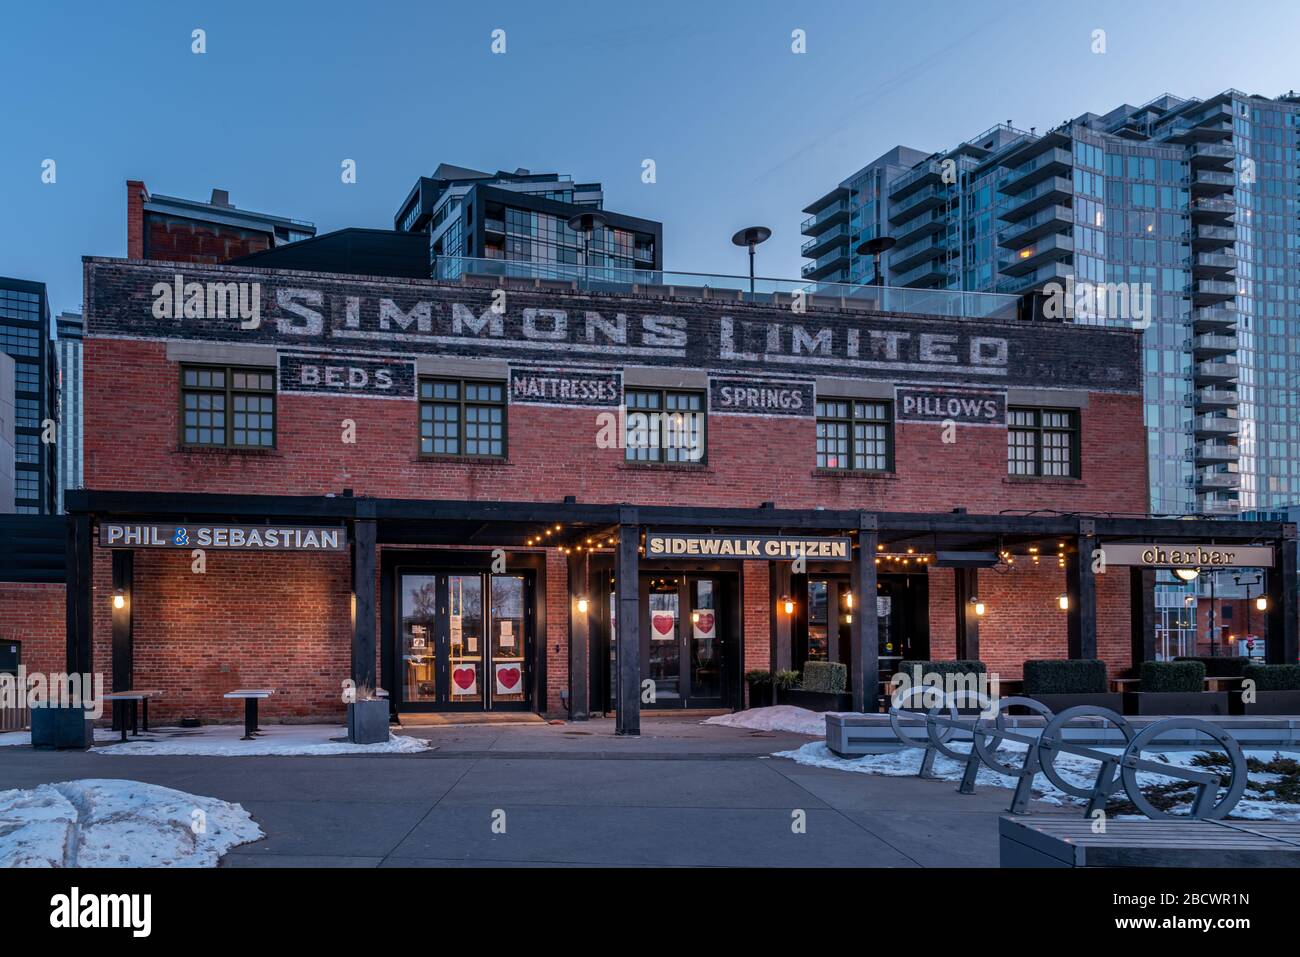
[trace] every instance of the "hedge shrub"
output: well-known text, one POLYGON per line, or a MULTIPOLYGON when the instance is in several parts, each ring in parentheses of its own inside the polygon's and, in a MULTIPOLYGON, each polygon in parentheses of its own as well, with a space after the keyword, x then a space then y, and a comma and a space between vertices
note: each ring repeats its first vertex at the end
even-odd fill
POLYGON ((1141 692, 1172 692, 1187 693, 1204 691, 1205 665, 1199 661, 1148 661, 1141 664, 1141 692))
POLYGON ((791 689, 799 687, 800 681, 800 672, 793 670, 777 670, 773 676, 773 684, 778 689, 791 689))
POLYGON ((1023 663, 1023 693, 1028 696, 1040 694, 1090 694, 1107 693, 1107 671, 1104 661, 1092 659, 1088 660, 1028 660, 1023 663))
POLYGON ((1206 666, 1206 676, 1213 678, 1238 678, 1243 677, 1245 668, 1251 663, 1252 659, 1241 656, 1188 656, 1175 658, 1174 661, 1191 661, 1200 662, 1206 666))
POLYGON ((1245 668, 1243 677, 1255 682, 1256 691, 1300 691, 1300 664, 1275 664, 1271 665, 1254 663, 1245 668))
POLYGON ((752 670, 746 672, 744 676, 746 683, 753 687, 763 687, 770 686, 773 680, 772 673, 767 670, 752 670))
POLYGON ((844 663, 819 661, 807 661, 804 667, 801 689, 805 691, 827 693, 844 693, 847 682, 847 667, 844 663))

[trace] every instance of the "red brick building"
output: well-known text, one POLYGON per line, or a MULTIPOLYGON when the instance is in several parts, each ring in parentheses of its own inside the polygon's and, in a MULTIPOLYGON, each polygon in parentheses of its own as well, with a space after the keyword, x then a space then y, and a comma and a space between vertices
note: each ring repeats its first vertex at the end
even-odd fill
MULTIPOLYGON (((980 658, 1009 680, 1027 658, 1101 657, 1115 675, 1154 653, 1154 560, 1097 561, 1113 543, 1282 542, 1294 525, 1148 519, 1138 333, 994 315, 972 319, 881 311, 850 299, 746 301, 735 293, 665 287, 613 287, 593 293, 566 283, 466 278, 457 283, 220 266, 86 259, 86 490, 70 493, 66 628, 32 628, 27 667, 104 671, 116 686, 161 688, 160 717, 237 718, 222 693, 242 685, 275 689, 263 712, 274 720, 341 716, 344 681, 387 688, 395 712, 520 709, 561 716, 616 710, 621 731, 636 732, 641 708, 743 707, 745 670, 799 668, 812 659, 844 662, 854 706, 874 709, 881 683, 902 659, 980 658), (874 594, 874 614, 854 614, 874 594)), ((1295 660, 1294 545, 1270 577, 1270 657, 1295 660)), ((0 609, 50 604, 50 594, 0 590, 0 609)))
POLYGON ((239 209, 231 204, 227 190, 213 189, 208 202, 151 194, 142 181, 128 180, 127 184, 127 258, 193 263, 220 263, 315 236, 315 225, 280 216, 239 209))

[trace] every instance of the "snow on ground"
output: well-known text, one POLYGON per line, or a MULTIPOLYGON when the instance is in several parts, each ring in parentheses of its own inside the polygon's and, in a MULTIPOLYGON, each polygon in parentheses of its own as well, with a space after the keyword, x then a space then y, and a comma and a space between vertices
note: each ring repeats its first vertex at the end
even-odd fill
POLYGON ((416 737, 390 734, 388 742, 369 745, 354 744, 346 741, 347 729, 342 726, 314 725, 265 725, 253 741, 242 741, 243 725, 211 725, 195 729, 161 729, 136 738, 129 737, 126 743, 97 743, 93 751, 108 755, 193 755, 216 756, 268 756, 414 753, 430 749, 430 742, 416 737))
POLYGON ((230 848, 262 838, 265 834, 241 805, 131 780, 84 779, 0 792, 0 867, 213 867, 230 848))
MULTIPOLYGON (((801 765, 885 776, 916 776, 924 754, 921 748, 911 748, 853 758, 841 758, 830 751, 824 741, 806 743, 798 749, 777 752, 772 756, 790 759, 801 765)), ((1230 817, 1261 820, 1300 821, 1300 804, 1257 799, 1251 795, 1267 795, 1276 775, 1250 772, 1247 791, 1231 812, 1230 817)), ((1078 755, 1059 754, 1054 765, 1065 782, 1089 789, 1096 780, 1099 763, 1078 755)), ((1083 806, 1086 802, 1062 791, 1040 773, 1035 776, 1033 788, 1036 799, 1057 806, 1083 806)), ((965 765, 939 753, 933 765, 934 777, 949 781, 960 781, 965 765)), ((1024 761, 1024 745, 1003 741, 994 756, 1009 767, 1019 767, 1024 761)), ((981 762, 976 786, 1012 788, 1016 779, 997 773, 981 762)), ((1165 760, 1174 765, 1189 766, 1196 751, 1148 753, 1144 756, 1156 760, 1165 760)), ((1170 783, 1176 779, 1153 772, 1138 772, 1138 785, 1144 787, 1170 783)), ((1245 757, 1267 762, 1274 757, 1275 751, 1244 750, 1245 757)), ((951 744, 952 750, 965 751, 965 745, 951 744)), ((1097 749, 1115 752, 1119 749, 1097 749)), ((1122 788, 1117 797, 1124 797, 1122 788)))
MULTIPOLYGON (((0 747, 13 746, 27 746, 31 744, 31 731, 17 731, 0 733, 0 747)), ((96 742, 108 742, 120 739, 120 733, 110 729, 96 728, 94 732, 96 742)))
POLYGON ((750 709, 733 713, 714 716, 704 720, 702 724, 755 730, 788 732, 821 737, 826 733, 825 720, 826 714, 788 705, 780 705, 750 709))

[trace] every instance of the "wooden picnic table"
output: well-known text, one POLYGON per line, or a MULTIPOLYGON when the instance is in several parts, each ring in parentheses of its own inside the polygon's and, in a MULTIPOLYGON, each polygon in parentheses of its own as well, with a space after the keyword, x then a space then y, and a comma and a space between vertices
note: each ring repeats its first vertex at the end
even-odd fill
MULTIPOLYGON (((124 704, 128 702, 141 705, 144 732, 148 734, 148 703, 151 698, 162 696, 163 692, 157 689, 141 689, 110 692, 103 695, 104 700, 113 702, 115 706, 120 702, 124 704)), ((121 732, 121 742, 127 742, 127 736, 125 714, 119 713, 119 724, 121 732)), ((139 724, 136 719, 141 716, 132 708, 132 736, 138 736, 140 732, 139 724)))
POLYGON ((260 729, 257 724, 258 712, 258 702, 274 694, 273 689, 237 689, 222 695, 227 699, 243 699, 245 704, 245 733, 241 740, 253 740, 260 729))
POLYGON ((1137 690, 1130 687, 1140 685, 1142 678, 1110 678, 1109 683, 1112 692, 1123 692, 1129 690, 1137 690))

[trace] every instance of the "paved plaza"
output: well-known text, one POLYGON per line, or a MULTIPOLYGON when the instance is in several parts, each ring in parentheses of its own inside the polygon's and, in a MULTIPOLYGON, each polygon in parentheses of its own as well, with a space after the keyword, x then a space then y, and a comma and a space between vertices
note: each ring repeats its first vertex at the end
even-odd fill
POLYGON ((807 736, 706 726, 694 718, 646 718, 640 738, 616 737, 611 719, 564 725, 422 727, 402 731, 431 740, 436 749, 415 754, 269 757, 155 756, 39 752, 20 747, 0 749, 0 790, 81 778, 127 778, 241 803, 268 836, 230 851, 221 866, 551 866, 555 865, 912 867, 997 865, 997 817, 1008 807, 1009 790, 982 788, 977 795, 957 795, 952 782, 885 777, 809 767, 769 755, 811 741, 807 736))

